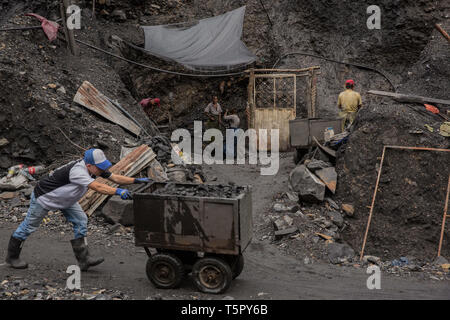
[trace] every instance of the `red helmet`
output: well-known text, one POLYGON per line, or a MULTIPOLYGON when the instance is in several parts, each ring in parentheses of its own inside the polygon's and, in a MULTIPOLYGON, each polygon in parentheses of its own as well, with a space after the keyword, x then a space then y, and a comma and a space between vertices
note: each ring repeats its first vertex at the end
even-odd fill
POLYGON ((158 98, 154 98, 153 100, 155 104, 158 104, 156 105, 160 106, 160 99, 158 98))
POLYGON ((345 84, 349 84, 354 85, 355 84, 354 80, 350 79, 348 80, 346 80, 345 84))

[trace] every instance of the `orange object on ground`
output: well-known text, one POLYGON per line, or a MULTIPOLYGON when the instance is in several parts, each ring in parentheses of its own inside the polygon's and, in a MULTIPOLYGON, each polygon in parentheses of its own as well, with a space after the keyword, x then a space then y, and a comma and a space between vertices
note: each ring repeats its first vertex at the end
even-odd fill
POLYGON ((428 111, 433 112, 431 113, 437 114, 439 113, 439 109, 432 105, 426 104, 424 104, 424 105, 428 111))

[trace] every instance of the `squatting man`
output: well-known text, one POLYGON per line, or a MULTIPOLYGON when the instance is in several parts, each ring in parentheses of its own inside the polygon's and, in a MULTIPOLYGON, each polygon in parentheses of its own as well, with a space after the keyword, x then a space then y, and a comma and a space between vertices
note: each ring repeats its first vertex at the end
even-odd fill
POLYGON ((12 235, 9 242, 7 251, 6 264, 13 268, 20 269, 27 268, 28 264, 19 257, 24 242, 38 227, 43 219, 50 210, 60 210, 68 221, 73 224, 74 238, 71 242, 74 254, 82 271, 86 271, 90 267, 96 266, 105 260, 101 257, 94 257, 90 255, 86 241, 88 219, 78 202, 89 189, 107 195, 118 195, 124 200, 132 198, 128 189, 115 188, 94 180, 97 175, 121 185, 126 185, 136 183, 146 183, 151 180, 147 178, 132 178, 111 173, 107 170, 113 165, 106 158, 102 150, 98 149, 90 149, 85 152, 83 159, 71 162, 57 169, 53 172, 39 180, 32 193, 27 216, 12 235))

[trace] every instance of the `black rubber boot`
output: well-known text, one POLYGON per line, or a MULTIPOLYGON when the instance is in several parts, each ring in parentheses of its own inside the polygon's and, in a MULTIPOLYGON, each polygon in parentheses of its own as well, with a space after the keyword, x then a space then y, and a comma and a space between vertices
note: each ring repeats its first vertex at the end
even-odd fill
POLYGON ((28 267, 28 264, 24 261, 20 259, 20 255, 22 247, 24 241, 18 239, 11 236, 8 246, 7 256, 5 260, 6 264, 11 267, 17 269, 24 269, 28 267))
POLYGON ((71 242, 75 256, 78 262, 79 266, 82 271, 87 271, 89 267, 95 266, 103 262, 104 258, 100 257, 98 258, 94 258, 89 255, 89 252, 87 244, 86 238, 83 237, 81 238, 71 240, 71 242))

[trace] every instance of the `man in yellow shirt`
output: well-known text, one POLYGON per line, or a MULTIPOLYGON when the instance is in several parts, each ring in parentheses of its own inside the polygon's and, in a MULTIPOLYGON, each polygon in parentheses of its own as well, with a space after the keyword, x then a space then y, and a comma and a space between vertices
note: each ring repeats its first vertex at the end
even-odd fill
POLYGON ((339 116, 342 120, 342 131, 344 131, 347 126, 351 126, 356 117, 357 112, 361 108, 362 104, 361 95, 357 92, 353 91, 354 85, 354 81, 350 79, 351 80, 347 80, 345 84, 346 90, 340 93, 338 99, 338 108, 340 109, 339 116))

